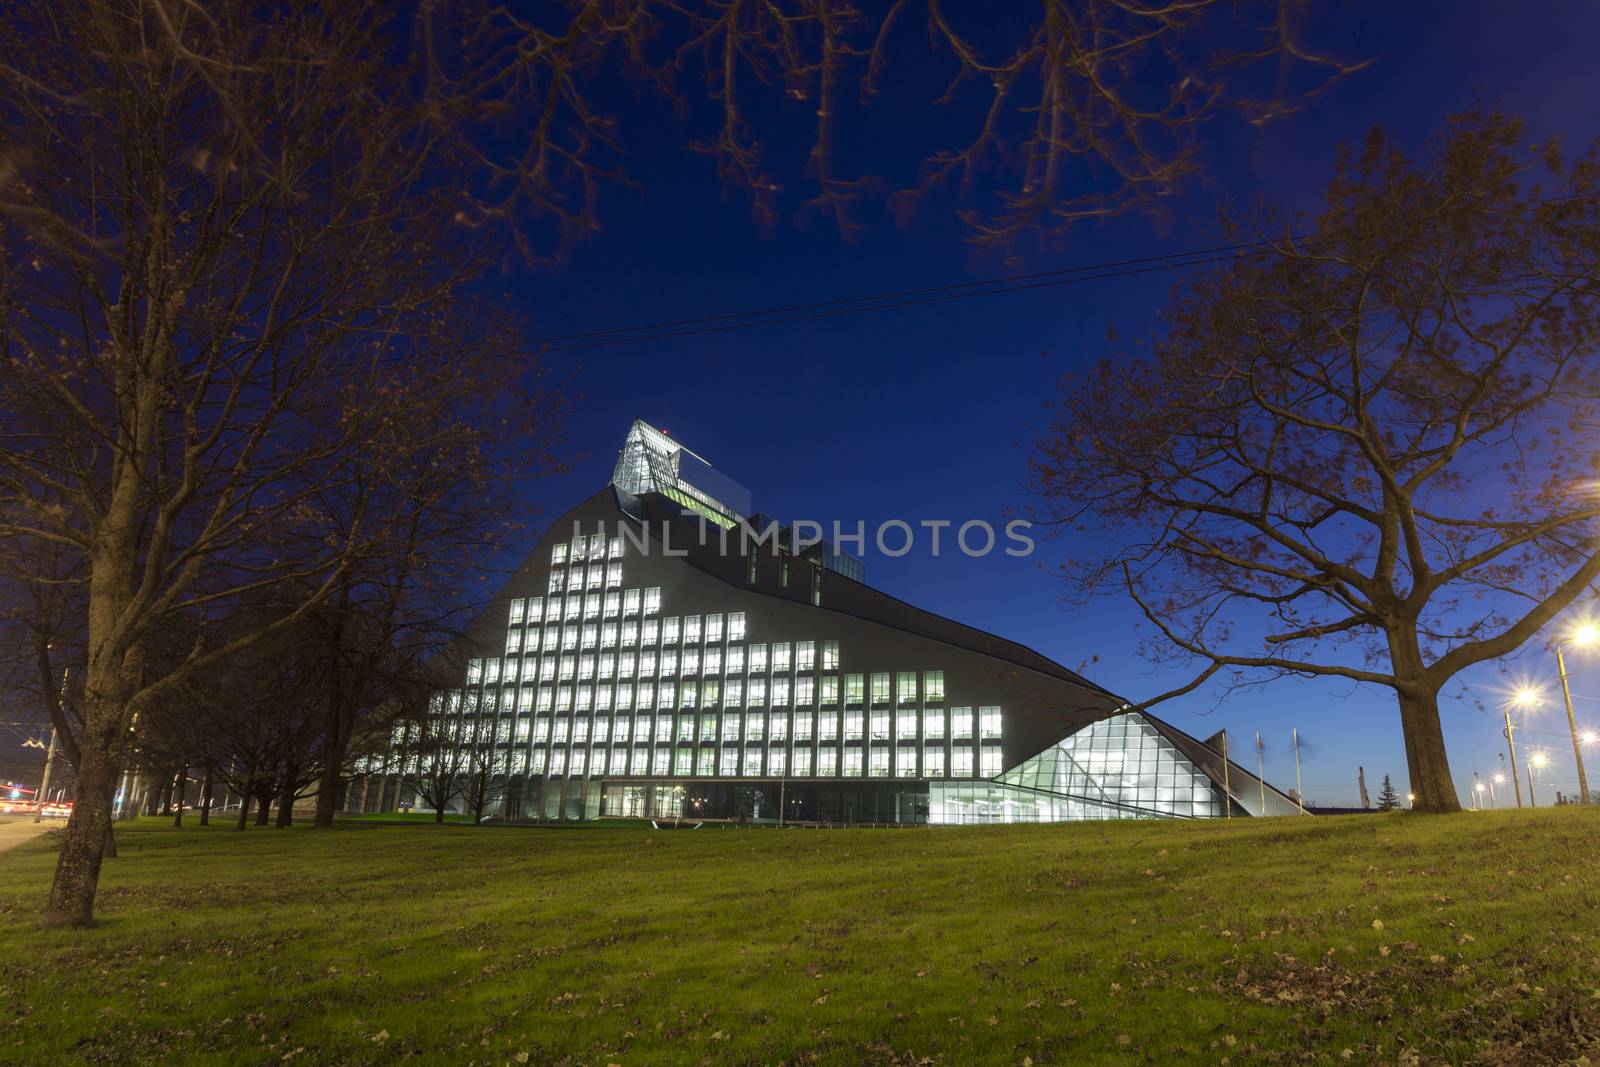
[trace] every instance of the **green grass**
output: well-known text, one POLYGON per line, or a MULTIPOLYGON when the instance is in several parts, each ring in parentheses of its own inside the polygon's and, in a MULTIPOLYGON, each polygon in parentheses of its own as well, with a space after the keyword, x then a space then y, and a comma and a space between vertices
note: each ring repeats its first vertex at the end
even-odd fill
POLYGON ((0 856, 0 1063, 308 1063, 659 1063, 1006 1064, 1346 1062, 1553 1063, 1600 1057, 1600 811, 1546 810, 1433 818, 1405 815, 1191 824, 1149 822, 901 831, 729 830, 653 833, 345 825, 331 832, 170 828, 154 821, 119 829, 121 856, 104 867, 97 928, 47 932, 36 925, 53 862, 48 838, 0 856))

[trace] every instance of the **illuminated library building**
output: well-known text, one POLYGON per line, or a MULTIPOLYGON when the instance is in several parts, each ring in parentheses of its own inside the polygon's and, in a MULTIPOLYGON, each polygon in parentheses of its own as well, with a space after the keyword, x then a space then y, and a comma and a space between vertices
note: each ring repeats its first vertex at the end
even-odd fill
POLYGON ((852 824, 953 824, 1300 813, 1293 799, 1222 756, 1216 741, 1199 741, 1020 644, 919 609, 866 585, 862 562, 823 541, 799 549, 786 537, 756 543, 718 532, 771 529, 773 518, 752 514, 746 493, 668 435, 637 421, 627 434, 610 484, 557 520, 475 625, 463 688, 448 699, 476 732, 490 722, 500 778, 494 813, 509 818, 589 820, 603 818, 852 824))

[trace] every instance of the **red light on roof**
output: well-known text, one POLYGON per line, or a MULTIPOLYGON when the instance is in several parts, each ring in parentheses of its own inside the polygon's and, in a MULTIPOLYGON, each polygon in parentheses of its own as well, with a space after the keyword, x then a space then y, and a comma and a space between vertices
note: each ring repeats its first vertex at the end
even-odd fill
POLYGON ((665 427, 660 427, 659 432, 665 436, 670 436, 670 431, 665 427))

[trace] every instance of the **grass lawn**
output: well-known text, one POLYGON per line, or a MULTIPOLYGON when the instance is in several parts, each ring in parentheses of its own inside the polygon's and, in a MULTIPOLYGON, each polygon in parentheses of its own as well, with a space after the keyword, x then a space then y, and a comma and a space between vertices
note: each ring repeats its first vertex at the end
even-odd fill
POLYGON ((1432 818, 1402 815, 1192 824, 1146 822, 893 831, 735 830, 648 833, 347 824, 332 831, 169 827, 154 821, 119 829, 121 856, 104 867, 96 929, 43 932, 36 919, 54 862, 49 837, 0 855, 0 1063, 299 1063, 660 1064, 664 1063, 1003 1064, 1348 1062, 1537 1064, 1600 1058, 1600 811, 1544 810, 1432 818))

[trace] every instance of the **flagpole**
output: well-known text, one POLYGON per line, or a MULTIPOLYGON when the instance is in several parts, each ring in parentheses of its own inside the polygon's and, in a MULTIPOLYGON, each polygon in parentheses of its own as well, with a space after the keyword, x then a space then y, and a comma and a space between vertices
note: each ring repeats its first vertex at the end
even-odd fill
POLYGON ((1301 814, 1305 813, 1303 790, 1301 775, 1300 758, 1297 728, 1292 728, 1296 775, 1296 790, 1297 802, 1301 814))

